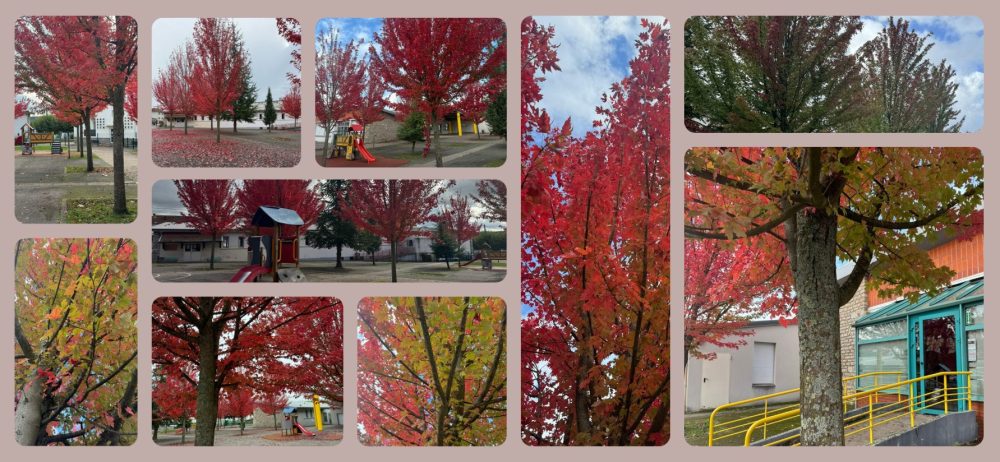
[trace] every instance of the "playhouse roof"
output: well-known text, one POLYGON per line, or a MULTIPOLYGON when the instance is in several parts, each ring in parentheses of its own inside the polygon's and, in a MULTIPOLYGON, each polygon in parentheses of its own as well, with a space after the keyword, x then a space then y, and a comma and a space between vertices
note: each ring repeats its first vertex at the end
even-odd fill
POLYGON ((258 208, 250 224, 257 226, 272 227, 276 224, 299 226, 304 225, 304 221, 294 210, 272 206, 262 206, 258 208))
POLYGON ((923 292, 916 301, 911 301, 907 298, 903 298, 885 305, 859 318, 855 323, 856 327, 874 324, 886 321, 904 318, 914 314, 982 300, 984 295, 984 277, 980 275, 951 285, 933 297, 923 292))

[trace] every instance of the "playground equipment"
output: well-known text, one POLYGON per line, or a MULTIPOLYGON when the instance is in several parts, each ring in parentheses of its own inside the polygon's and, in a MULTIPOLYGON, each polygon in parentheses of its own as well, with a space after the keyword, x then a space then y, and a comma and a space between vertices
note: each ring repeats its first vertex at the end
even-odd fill
POLYGON ((334 158, 342 156, 347 160, 355 160, 359 153, 369 164, 376 161, 375 157, 368 151, 363 142, 363 127, 355 123, 350 125, 344 133, 336 134, 334 138, 334 149, 331 150, 328 158, 334 158))
POLYGON ((291 407, 287 407, 283 409, 284 418, 282 425, 283 434, 292 434, 296 432, 300 433, 306 436, 312 437, 316 436, 316 434, 304 428, 298 421, 298 415, 296 409, 291 407))
POLYGON ((255 282, 269 276, 273 282, 303 282, 306 278, 299 268, 298 248, 299 244, 299 228, 305 224, 300 216, 294 210, 272 206, 261 206, 255 213, 250 224, 256 227, 256 234, 249 238, 248 254, 248 265, 240 269, 229 282, 255 282), (283 264, 295 265, 293 267, 282 268, 283 264))
MULTIPOLYGON (((898 419, 907 419, 909 424, 906 429, 918 427, 917 416, 922 414, 939 415, 969 411, 973 408, 970 384, 971 371, 941 372, 905 380, 906 372, 887 371, 869 373, 843 378, 844 388, 854 385, 854 391, 845 393, 842 397, 844 416, 844 433, 846 438, 861 439, 869 445, 875 445, 878 429, 898 419), (888 380, 883 379, 881 386, 879 377, 893 377, 888 380)), ((708 445, 733 444, 750 446, 799 445, 801 408, 797 402, 779 402, 781 397, 793 398, 801 391, 797 388, 721 405, 712 411, 709 419, 708 445), (727 410, 752 409, 762 405, 764 410, 747 415, 736 412, 736 417, 726 417, 720 414, 727 410)))
POLYGON ((21 141, 22 150, 21 155, 33 155, 35 150, 34 147, 35 144, 50 144, 52 154, 61 154, 61 145, 56 140, 53 133, 43 133, 35 131, 33 127, 29 123, 25 123, 20 129, 20 134, 18 137, 21 141))
POLYGON ((313 414, 315 418, 316 426, 318 431, 322 432, 323 428, 323 422, 321 410, 320 400, 318 395, 314 394, 312 398, 312 401, 314 413, 313 414))

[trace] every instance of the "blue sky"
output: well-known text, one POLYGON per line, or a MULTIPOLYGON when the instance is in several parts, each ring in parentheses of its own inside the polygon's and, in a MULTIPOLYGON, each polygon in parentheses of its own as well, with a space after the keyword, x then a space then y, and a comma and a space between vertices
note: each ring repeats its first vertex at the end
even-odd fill
MULTIPOLYGON (((377 31, 381 29, 383 22, 383 18, 324 18, 319 20, 316 27, 315 38, 319 38, 331 31, 339 31, 340 37, 342 41, 355 40, 357 41, 363 39, 366 44, 371 44, 373 35, 377 31)), ((363 47, 361 51, 366 52, 368 47, 363 47)))
MULTIPOLYGON (((934 43, 927 57, 935 64, 944 59, 956 70, 955 82, 959 84, 956 97, 957 107, 965 118, 962 129, 965 133, 981 130, 983 122, 984 45, 982 21, 972 16, 916 16, 903 18, 909 21, 911 29, 921 34, 932 34, 928 41, 934 43)), ((855 50, 879 33, 888 20, 886 16, 862 16, 863 28, 851 42, 851 51, 855 50)))
MULTIPOLYGON (((640 17, 630 16, 570 16, 544 17, 533 18, 542 26, 555 26, 555 44, 559 45, 557 51, 561 70, 546 75, 541 85, 542 97, 541 106, 548 111, 554 123, 560 125, 568 117, 572 118, 575 135, 580 136, 592 129, 592 122, 596 117, 594 108, 601 105, 600 97, 612 84, 628 75, 628 63, 635 55, 634 42, 641 30, 640 17)), ((663 17, 648 17, 661 22, 663 17)))

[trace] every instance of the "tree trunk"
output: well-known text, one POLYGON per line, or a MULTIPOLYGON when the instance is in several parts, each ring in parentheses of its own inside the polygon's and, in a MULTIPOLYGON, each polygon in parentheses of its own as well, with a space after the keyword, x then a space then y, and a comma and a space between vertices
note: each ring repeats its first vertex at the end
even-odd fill
MULTIPOLYGON (((199 368, 196 403, 196 418, 198 425, 196 429, 195 446, 214 446, 215 426, 211 424, 217 421, 218 405, 218 390, 215 385, 216 379, 216 365, 218 349, 218 336, 212 323, 211 316, 207 316, 207 320, 199 327, 199 368)), ((203 303, 212 303, 212 300, 206 299, 203 303)))
POLYGON ((324 140, 322 153, 324 158, 328 158, 329 146, 330 128, 324 125, 324 140))
POLYGON ((216 131, 216 142, 220 144, 221 138, 221 119, 216 121, 215 125, 216 131))
POLYGON ((376 264, 376 256, 375 252, 373 252, 371 253, 372 265, 375 266, 376 264))
POLYGON ((77 127, 77 141, 76 139, 77 149, 81 159, 84 155, 83 144, 83 120, 81 120, 81 124, 77 127))
POLYGON ((187 135, 188 133, 188 118, 189 117, 185 116, 184 125, 184 134, 187 135))
POLYGON ((837 217, 825 212, 799 212, 796 219, 794 240, 795 263, 793 275, 799 302, 799 328, 801 407, 801 444, 808 446, 844 445, 839 315, 839 290, 836 277, 837 217))
POLYGON ((274 423, 274 430, 277 430, 278 428, 277 419, 277 415, 276 411, 273 415, 274 423))
POLYGON ((212 235, 212 240, 209 245, 210 245, 210 270, 214 270, 214 266, 215 254, 217 235, 212 235))
POLYGON ((85 115, 84 120, 85 139, 87 160, 87 167, 86 171, 90 172, 94 171, 93 158, 92 142, 91 129, 91 120, 88 112, 88 115, 85 115))
POLYGON ((343 268, 342 259, 342 246, 343 245, 340 244, 336 245, 336 263, 335 268, 339 269, 343 268))
POLYGON ((17 405, 15 413, 15 436, 18 443, 24 446, 34 446, 39 436, 42 414, 42 380, 33 373, 30 375, 33 377, 23 389, 21 398, 17 405))
POLYGON ((238 133, 237 128, 238 121, 235 114, 235 110, 234 109, 233 128, 233 132, 234 134, 238 133))
POLYGON ((397 243, 393 240, 390 245, 391 261, 391 282, 397 282, 397 243))
POLYGON ((434 122, 435 128, 433 136, 433 146, 435 153, 435 157, 436 167, 443 167, 443 159, 441 151, 440 140, 440 127, 436 120, 434 122))
POLYGON ((450 262, 448 257, 445 257, 446 266, 449 271, 450 269, 450 262))
POLYGON ((128 213, 126 200, 124 154, 124 118, 125 84, 120 84, 113 87, 111 93, 113 120, 112 128, 113 168, 113 197, 114 201, 113 214, 124 215, 128 213))

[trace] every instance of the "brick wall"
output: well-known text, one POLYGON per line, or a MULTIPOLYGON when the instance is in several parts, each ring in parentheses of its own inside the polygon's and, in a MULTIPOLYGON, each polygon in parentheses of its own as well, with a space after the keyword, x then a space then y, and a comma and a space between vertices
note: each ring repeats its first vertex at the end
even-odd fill
MULTIPOLYGON (((953 279, 959 279, 984 272, 983 234, 979 233, 967 240, 952 240, 929 250, 928 254, 937 266, 947 266, 957 273, 953 279)), ((875 306, 893 300, 893 298, 878 297, 877 291, 873 290, 868 293, 868 306, 875 306)))
MULTIPOLYGON (((840 312, 840 323, 842 375, 845 377, 855 375, 855 348, 854 321, 865 314, 868 306, 864 282, 862 284, 848 303, 841 307, 840 312)), ((853 382, 847 385, 853 389, 853 382)))

